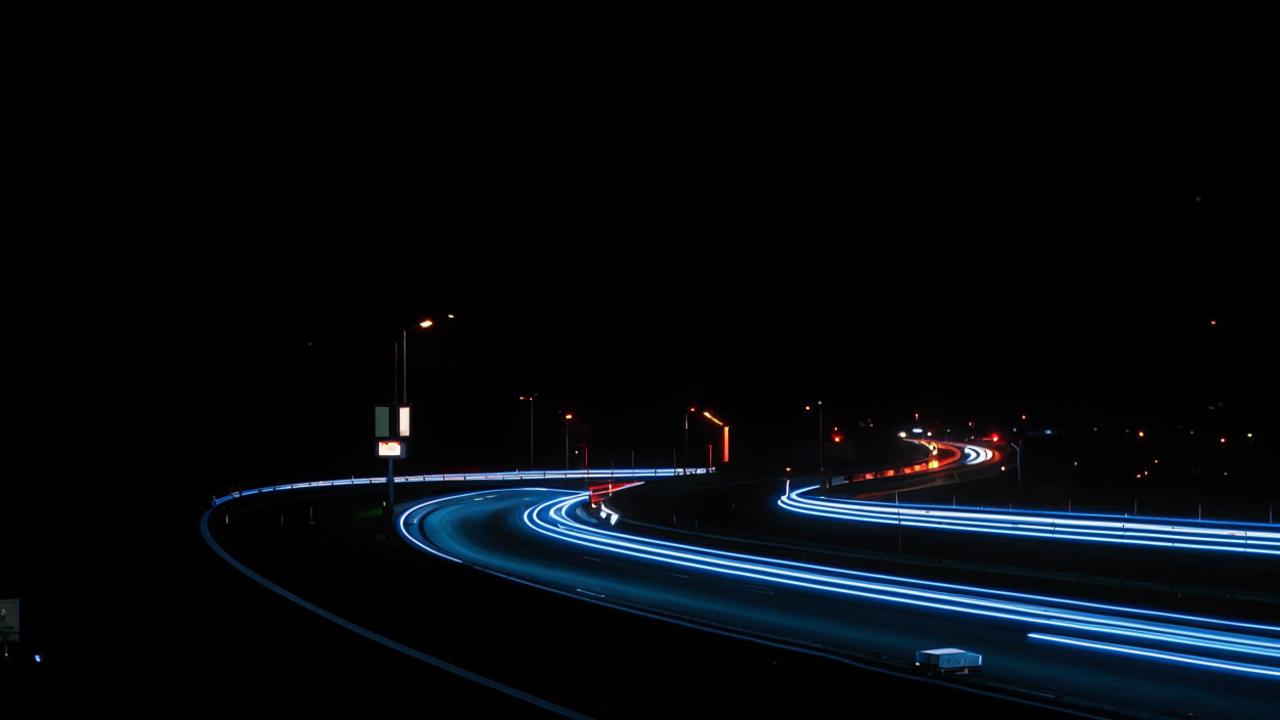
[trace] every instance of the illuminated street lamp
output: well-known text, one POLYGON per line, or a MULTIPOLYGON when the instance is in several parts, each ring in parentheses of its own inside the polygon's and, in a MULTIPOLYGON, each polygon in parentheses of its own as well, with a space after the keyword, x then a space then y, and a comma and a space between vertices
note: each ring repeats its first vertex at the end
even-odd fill
MULTIPOLYGON (((820 400, 816 402, 817 410, 817 441, 818 449, 819 471, 821 475, 824 471, 823 442, 823 429, 822 413, 823 401, 820 400)), ((812 410, 812 406, 807 404, 804 411, 808 412, 812 410)), ((918 419, 918 412, 916 416, 918 419)))
POLYGON ((568 470, 568 421, 573 419, 573 413, 566 413, 564 416, 564 469, 568 470))
POLYGON ((532 469, 534 465, 534 408, 533 403, 537 394, 526 396, 519 396, 519 400, 529 402, 530 444, 529 468, 532 469))
POLYGON ((726 464, 729 463, 730 456, 729 427, 726 423, 717 418, 708 411, 705 411, 701 414, 709 420, 722 428, 723 432, 723 441, 722 462, 726 464))
MULTIPOLYGON (((398 411, 398 422, 401 436, 407 438, 409 434, 409 413, 407 393, 407 329, 402 327, 402 337, 400 343, 393 343, 394 359, 393 402, 398 398, 401 405, 398 411)), ((387 440, 378 442, 378 457, 386 457, 388 461, 387 483, 387 516, 389 520, 394 509, 394 460, 405 455, 405 444, 403 440, 387 440)), ((416 324, 422 329, 430 329, 435 323, 429 317, 416 324)))
POLYGON ((689 413, 696 413, 696 407, 689 406, 684 414, 684 470, 687 475, 689 459, 689 413))

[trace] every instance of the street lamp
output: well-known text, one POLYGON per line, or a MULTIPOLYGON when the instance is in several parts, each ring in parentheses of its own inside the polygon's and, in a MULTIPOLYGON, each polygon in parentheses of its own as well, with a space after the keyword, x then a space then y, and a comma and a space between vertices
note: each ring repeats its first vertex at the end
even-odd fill
MULTIPOLYGON (((1011 440, 1009 444, 1016 452, 1017 481, 1020 485, 1022 481, 1021 468, 1021 453, 1019 445, 1011 440)), ((998 437, 997 435, 992 437, 998 437)))
POLYGON ((684 414, 684 469, 686 475, 687 473, 689 458, 689 413, 696 413, 696 407, 689 406, 684 414))
POLYGON ((726 464, 729 463, 730 454, 729 433, 729 426, 725 423, 717 418, 708 411, 704 411, 702 415, 723 429, 723 443, 722 462, 726 464))
POLYGON ((569 422, 573 419, 573 415, 570 411, 563 414, 564 427, 565 447, 565 469, 570 470, 569 453, 569 422))
POLYGON ((534 408, 533 403, 537 394, 526 396, 519 396, 519 400, 529 402, 529 435, 530 439, 529 446, 529 468, 532 469, 534 465, 534 408))
MULTIPOLYGON (((402 337, 399 343, 393 343, 394 357, 393 402, 399 397, 400 404, 407 405, 407 329, 402 327, 402 337)), ((388 455, 387 486, 387 516, 389 520, 394 510, 395 497, 394 492, 394 456, 388 455)), ((430 328, 436 323, 430 318, 426 318, 417 323, 418 327, 425 330, 430 328)), ((403 407, 400 410, 402 423, 407 419, 406 412, 407 408, 403 407)), ((401 431, 404 435, 407 428, 401 431)))
MULTIPOLYGON (((816 402, 817 410, 817 440, 819 467, 820 474, 824 473, 823 442, 823 429, 822 413, 823 401, 820 400, 816 402)), ((805 412, 812 411, 813 405, 805 405, 805 412)))

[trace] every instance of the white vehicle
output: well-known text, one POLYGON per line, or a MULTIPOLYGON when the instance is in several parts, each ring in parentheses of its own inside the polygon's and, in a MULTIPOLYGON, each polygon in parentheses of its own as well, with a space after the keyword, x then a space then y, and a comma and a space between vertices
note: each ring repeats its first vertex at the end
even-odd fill
POLYGON ((917 651, 915 655, 915 662, 916 666, 931 672, 953 672, 961 674, 966 674, 980 671, 982 664, 982 655, 956 648, 939 648, 935 649, 917 651))

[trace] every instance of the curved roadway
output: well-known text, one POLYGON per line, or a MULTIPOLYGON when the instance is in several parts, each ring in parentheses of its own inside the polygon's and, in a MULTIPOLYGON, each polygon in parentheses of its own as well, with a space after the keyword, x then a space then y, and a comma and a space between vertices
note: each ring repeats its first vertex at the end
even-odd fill
MULTIPOLYGON (((1280 684, 1280 627, 1090 603, 1077 599, 1019 594, 990 587, 948 585, 913 577, 863 573, 853 568, 814 565, 650 538, 606 510, 608 504, 592 509, 586 493, 534 488, 516 488, 463 493, 415 503, 399 516, 400 534, 417 548, 515 580, 598 603, 835 657, 889 672, 909 672, 913 650, 954 645, 984 654, 982 676, 943 680, 963 688, 1105 716, 1121 708, 1139 713, 1192 712, 1202 717, 1272 717, 1280 684)), ((607 628, 600 628, 598 642, 608 642, 607 628)))

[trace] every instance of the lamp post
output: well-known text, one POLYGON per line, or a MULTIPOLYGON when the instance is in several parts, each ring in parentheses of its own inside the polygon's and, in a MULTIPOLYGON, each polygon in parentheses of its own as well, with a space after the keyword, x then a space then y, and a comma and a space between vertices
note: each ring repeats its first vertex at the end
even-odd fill
POLYGON ((730 458, 729 431, 729 425, 728 425, 716 417, 709 411, 704 410, 702 415, 722 429, 723 438, 722 443, 722 462, 728 465, 730 458))
MULTIPOLYGON (((402 327, 401 332, 402 337, 399 342, 393 342, 393 364, 394 368, 393 389, 393 405, 397 402, 406 407, 408 402, 407 391, 407 328, 402 327)), ((387 517, 389 520, 394 510, 395 495, 394 490, 394 457, 388 457, 387 483, 387 517)), ((418 322, 417 327, 423 330, 431 329, 436 323, 429 317, 418 322)), ((455 318, 454 314, 448 314, 449 319, 455 318)), ((406 408, 399 412, 407 412, 406 408)))
MULTIPOLYGON (((817 444, 819 467, 820 476, 824 471, 823 440, 823 429, 822 410, 823 402, 820 400, 816 402, 817 430, 817 444)), ((815 406, 807 404, 803 409, 807 412, 812 412, 815 406)))
POLYGON ((684 414, 684 468, 686 475, 689 464, 689 414, 696 412, 696 408, 691 406, 687 408, 686 412, 684 414))
POLYGON ((566 470, 570 470, 569 453, 569 422, 573 419, 573 415, 571 412, 567 412, 563 415, 564 425, 565 449, 565 461, 564 466, 566 470))
POLYGON ((532 469, 534 465, 534 404, 533 406, 536 395, 520 396, 519 400, 529 402, 529 468, 532 469))

